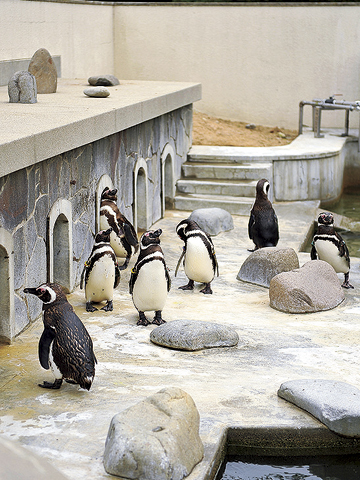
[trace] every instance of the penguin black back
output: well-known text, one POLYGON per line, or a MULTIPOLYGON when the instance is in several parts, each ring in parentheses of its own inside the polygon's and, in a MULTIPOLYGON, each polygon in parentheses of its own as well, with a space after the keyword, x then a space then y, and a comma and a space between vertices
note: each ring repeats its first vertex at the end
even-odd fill
POLYGON ((44 330, 39 343, 39 360, 44 369, 52 369, 56 379, 54 383, 45 382, 39 386, 46 388, 60 388, 63 378, 70 383, 79 384, 81 388, 89 390, 95 375, 95 368, 96 358, 94 353, 92 340, 85 327, 74 311, 60 285, 53 283, 45 283, 36 288, 25 288, 24 292, 37 296, 43 303, 43 316, 44 330))
POLYGON ((255 250, 265 247, 275 247, 279 240, 279 235, 278 220, 276 214, 268 197, 268 194, 270 186, 269 182, 265 178, 258 181, 256 188, 256 198, 253 206, 251 210, 248 226, 248 231, 249 237, 255 244, 255 250))

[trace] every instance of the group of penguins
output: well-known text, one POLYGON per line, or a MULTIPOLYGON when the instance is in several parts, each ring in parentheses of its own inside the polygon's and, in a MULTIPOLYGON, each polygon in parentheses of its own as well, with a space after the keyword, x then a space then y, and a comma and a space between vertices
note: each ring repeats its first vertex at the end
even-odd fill
MULTIPOLYGON (((102 310, 113 311, 113 290, 118 286, 120 279, 120 271, 126 269, 133 254, 140 250, 137 260, 131 271, 129 289, 135 307, 140 315, 137 324, 146 326, 150 324, 144 312, 154 311, 155 315, 152 324, 163 325, 162 311, 172 283, 160 244, 161 229, 146 231, 138 241, 134 227, 119 210, 117 206, 117 190, 106 187, 102 192, 100 208, 100 231, 96 234, 93 248, 82 273, 80 287, 85 286, 86 309, 89 313, 98 309, 92 304, 107 301, 102 310), (120 267, 117 261, 118 257, 126 259, 120 267)), ((97 361, 94 353, 92 340, 85 327, 69 303, 61 286, 55 283, 45 283, 36 288, 25 288, 24 292, 38 297, 43 303, 43 316, 44 330, 40 338, 38 351, 40 364, 45 369, 51 369, 55 379, 54 383, 46 381, 38 385, 44 388, 59 389, 64 381, 78 385, 84 389, 90 390, 95 374, 95 365, 97 361)), ((194 282, 205 284, 200 292, 212 295, 211 282, 219 271, 213 243, 210 236, 200 228, 196 222, 185 218, 176 227, 176 232, 184 244, 182 252, 175 271, 175 277, 182 261, 188 283, 178 288, 185 290, 194 290, 194 282)), ((311 260, 319 258, 329 263, 337 273, 344 273, 343 288, 354 288, 349 282, 350 259, 348 249, 344 241, 334 228, 334 218, 331 213, 325 212, 318 215, 318 229, 313 239, 311 253, 311 260)), ((270 185, 266 179, 260 179, 256 186, 256 198, 250 213, 248 228, 249 237, 255 245, 253 251, 261 248, 277 246, 279 239, 278 219, 268 196, 270 185)))

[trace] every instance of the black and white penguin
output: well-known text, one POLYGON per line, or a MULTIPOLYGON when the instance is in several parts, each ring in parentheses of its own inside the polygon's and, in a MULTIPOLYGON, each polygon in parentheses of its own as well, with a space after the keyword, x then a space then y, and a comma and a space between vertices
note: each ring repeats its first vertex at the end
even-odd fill
POLYGON ((150 324, 146 317, 144 312, 150 311, 154 311, 155 315, 152 323, 158 325, 165 323, 162 317, 162 311, 164 307, 168 293, 171 287, 171 281, 160 244, 160 236, 163 230, 159 229, 155 231, 148 231, 143 234, 140 239, 140 252, 137 260, 132 270, 129 285, 129 291, 132 297, 135 308, 139 311, 139 319, 136 325, 141 325, 146 326, 150 324))
POLYGON ((270 186, 269 182, 265 179, 262 179, 257 182, 256 189, 256 198, 250 213, 248 228, 249 239, 255 243, 255 249, 250 251, 254 251, 260 248, 267 247, 275 247, 279 240, 279 233, 278 220, 276 214, 270 201, 268 198, 268 194, 270 186))
POLYGON ((210 285, 216 273, 219 277, 219 271, 213 243, 210 237, 207 233, 200 229, 199 225, 194 221, 186 219, 177 224, 176 231, 181 240, 183 240, 185 244, 183 248, 183 252, 178 262, 175 273, 175 277, 182 259, 183 259, 184 271, 189 280, 188 284, 178 288, 185 290, 193 290, 194 286, 194 281, 205 284, 205 286, 200 292, 207 294, 212 294, 212 290, 210 285))
POLYGON ((125 258, 124 264, 120 266, 120 270, 126 269, 129 263, 132 254, 137 252, 138 248, 138 240, 137 235, 133 226, 130 222, 120 211, 117 205, 117 189, 110 190, 108 187, 105 187, 101 195, 100 212, 100 230, 106 230, 112 228, 110 243, 117 257, 121 258, 125 258))
POLYGON ((113 290, 119 285, 120 279, 120 271, 115 253, 110 244, 110 237, 112 230, 110 227, 108 230, 98 232, 95 237, 95 243, 92 249, 90 256, 86 262, 81 276, 80 287, 82 290, 85 279, 86 311, 93 312, 98 309, 94 307, 93 302, 98 303, 103 301, 107 301, 106 305, 100 309, 107 311, 113 311, 113 290))
POLYGON ((344 280, 342 287, 349 289, 350 288, 354 288, 349 282, 350 260, 349 252, 345 242, 342 238, 340 234, 335 231, 334 224, 334 218, 332 214, 328 212, 319 213, 318 220, 318 228, 316 233, 313 238, 311 253, 311 259, 314 260, 318 259, 325 261, 331 265, 337 273, 344 273, 344 280))
POLYGON ((51 369, 55 378, 54 384, 46 381, 38 385, 43 388, 57 389, 61 387, 63 379, 69 383, 78 384, 81 388, 90 390, 95 374, 95 365, 97 361, 93 349, 93 342, 84 325, 74 311, 60 285, 53 283, 45 283, 36 288, 25 288, 24 292, 37 296, 43 303, 43 316, 44 330, 40 338, 38 352, 41 366, 46 370, 51 369))

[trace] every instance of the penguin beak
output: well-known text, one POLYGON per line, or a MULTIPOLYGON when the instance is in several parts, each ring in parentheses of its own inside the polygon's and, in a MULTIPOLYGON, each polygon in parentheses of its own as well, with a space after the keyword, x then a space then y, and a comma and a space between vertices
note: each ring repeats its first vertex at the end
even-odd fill
POLYGON ((26 288, 23 290, 25 294, 26 293, 32 294, 38 296, 42 293, 43 292, 41 292, 36 288, 26 288))
POLYGON ((157 230, 152 233, 152 237, 157 238, 158 236, 159 238, 162 233, 162 231, 163 230, 159 229, 157 230))

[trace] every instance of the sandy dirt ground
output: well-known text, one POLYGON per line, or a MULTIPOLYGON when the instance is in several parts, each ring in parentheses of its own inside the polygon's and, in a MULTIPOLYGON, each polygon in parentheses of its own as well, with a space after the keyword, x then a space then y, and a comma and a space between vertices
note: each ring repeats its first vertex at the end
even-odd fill
POLYGON ((297 131, 284 128, 279 128, 278 126, 270 127, 227 120, 225 120, 194 111, 193 116, 193 145, 211 145, 228 146, 251 147, 261 147, 285 145, 290 143, 297 137, 297 131))

